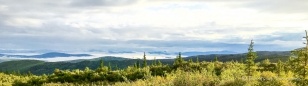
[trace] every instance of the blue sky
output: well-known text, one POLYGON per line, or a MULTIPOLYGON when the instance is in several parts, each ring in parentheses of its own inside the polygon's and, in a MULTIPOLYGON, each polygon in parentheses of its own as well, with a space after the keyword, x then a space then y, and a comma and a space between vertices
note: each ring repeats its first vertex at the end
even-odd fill
POLYGON ((179 1, 175 0, 168 1, 132 0, 64 0, 60 1, 40 0, 0 0, 0 51, 11 50, 27 50, 31 51, 44 50, 61 51, 80 52, 92 50, 111 51, 134 51, 138 52, 159 51, 181 52, 190 51, 221 51, 225 50, 239 52, 246 52, 251 39, 255 41, 255 50, 272 51, 283 51, 303 47, 303 38, 305 29, 308 29, 308 11, 303 8, 308 8, 308 4, 307 0, 288 1, 280 0, 233 0, 229 1, 220 0, 216 1, 210 0, 183 0, 179 1))

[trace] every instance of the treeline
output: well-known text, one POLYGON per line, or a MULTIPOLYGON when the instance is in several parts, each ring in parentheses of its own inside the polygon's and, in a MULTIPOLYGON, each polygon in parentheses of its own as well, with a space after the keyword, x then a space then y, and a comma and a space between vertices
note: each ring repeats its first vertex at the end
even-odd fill
MULTIPOLYGON (((82 60, 75 62, 46 62, 35 60, 28 60, 12 61, 4 62, 0 63, 0 71, 11 73, 17 73, 26 74, 30 71, 34 74, 36 75, 51 74, 53 73, 55 68, 62 70, 71 69, 69 70, 78 69, 82 70, 86 67, 90 67, 88 68, 94 70, 99 67, 100 63, 99 60, 102 59, 104 60, 104 65, 109 65, 109 62, 114 70, 116 66, 116 64, 119 69, 124 69, 128 67, 129 66, 133 65, 138 61, 142 61, 142 59, 126 59, 115 57, 111 57, 105 58, 107 57, 100 57, 102 58, 98 58, 95 60, 88 60, 82 61, 82 60), (121 60, 116 60, 119 59, 121 60)), ((193 56, 182 58, 187 61, 191 59, 195 62, 197 58, 198 58, 200 62, 203 61, 209 61, 207 62, 214 61, 214 60, 217 56, 219 61, 224 62, 232 61, 244 62, 245 58, 246 58, 246 54, 245 53, 243 54, 219 54, 203 55, 193 56)), ((278 52, 272 51, 257 51, 257 56, 259 57, 255 59, 255 62, 261 62, 266 59, 268 59, 272 62, 276 62, 277 64, 278 60, 280 60, 284 62, 287 61, 290 55, 290 51, 276 51, 278 52)), ((173 65, 174 61, 174 59, 159 59, 161 63, 167 65, 165 64, 173 65)), ((147 60, 147 64, 151 64, 155 61, 153 60, 147 60)))
MULTIPOLYGON (((186 60, 182 59, 181 53, 177 56, 172 65, 168 64, 164 64, 159 60, 154 60, 150 65, 146 59, 146 55, 143 56, 143 60, 137 60, 134 64, 123 69, 119 69, 116 64, 113 69, 111 64, 105 65, 103 60, 100 60, 99 67, 93 70, 86 66, 84 70, 77 69, 73 70, 65 70, 55 69, 52 74, 34 75, 30 72, 27 74, 22 75, 18 74, 10 74, 0 73, 0 85, 8 86, 12 85, 21 86, 34 86, 42 85, 51 86, 57 85, 61 86, 74 85, 104 85, 137 86, 143 86, 147 85, 154 86, 160 85, 175 86, 201 86, 199 85, 208 86, 308 86, 308 45, 304 48, 298 49, 291 51, 292 56, 286 61, 277 60, 279 61, 274 63, 267 59, 266 59, 261 62, 254 62, 258 57, 256 52, 253 49, 253 41, 251 41, 245 59, 238 61, 233 61, 224 62, 220 61, 218 57, 214 57, 214 61, 199 61, 199 58, 186 60)), ((306 31, 306 38, 308 37, 306 31)))

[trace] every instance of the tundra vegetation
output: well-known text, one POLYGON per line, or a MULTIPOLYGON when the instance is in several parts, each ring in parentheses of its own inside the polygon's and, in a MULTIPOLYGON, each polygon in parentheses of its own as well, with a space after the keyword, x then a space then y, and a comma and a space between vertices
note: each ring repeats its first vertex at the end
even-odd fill
MULTIPOLYGON (((142 64, 139 60, 134 64, 123 69, 119 69, 116 65, 104 65, 104 61, 100 59, 100 63, 99 67, 93 70, 86 66, 83 70, 78 69, 70 70, 65 70, 55 69, 52 74, 34 75, 30 71, 26 74, 21 74, 17 72, 0 71, 0 85, 3 86, 50 86, 85 85, 104 85, 127 86, 157 86, 161 85, 168 86, 308 86, 308 43, 305 48, 296 49, 291 51, 292 54, 287 61, 271 62, 268 58, 260 62, 255 62, 255 59, 258 58, 256 53, 253 49, 254 42, 251 40, 246 58, 239 62, 234 60, 223 62, 219 61, 219 57, 216 56, 214 61, 199 61, 200 58, 185 60, 182 57, 180 52, 172 65, 164 64, 159 60, 153 60, 152 64, 147 64, 145 53, 144 55, 142 64)), ((305 37, 308 42, 307 33, 307 31, 305 37)))

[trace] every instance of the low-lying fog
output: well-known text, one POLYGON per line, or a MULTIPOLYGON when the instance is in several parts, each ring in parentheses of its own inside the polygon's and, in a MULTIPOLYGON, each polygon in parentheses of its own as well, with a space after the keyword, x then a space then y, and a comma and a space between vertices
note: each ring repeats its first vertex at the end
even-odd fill
MULTIPOLYGON (((45 58, 28 58, 12 57, 5 57, 7 56, 0 57, 0 62, 6 61, 17 60, 24 60, 28 59, 35 60, 40 60, 50 62, 67 61, 71 60, 86 59, 92 59, 107 56, 111 56, 127 58, 134 59, 143 59, 143 52, 137 53, 128 53, 118 54, 102 53, 96 53, 90 52, 92 53, 86 53, 84 54, 89 54, 93 56, 74 57, 76 56, 66 57, 61 57, 45 58)), ((151 60, 155 58, 158 59, 172 59, 176 57, 176 55, 172 55, 154 54, 150 54, 146 53, 146 56, 147 60, 151 60)), ((44 53, 4 53, 2 54, 11 55, 28 55, 26 56, 35 55, 39 55, 44 53)), ((70 54, 82 54, 80 53, 67 53, 70 54)), ((185 57, 187 56, 183 56, 181 57, 185 57)))

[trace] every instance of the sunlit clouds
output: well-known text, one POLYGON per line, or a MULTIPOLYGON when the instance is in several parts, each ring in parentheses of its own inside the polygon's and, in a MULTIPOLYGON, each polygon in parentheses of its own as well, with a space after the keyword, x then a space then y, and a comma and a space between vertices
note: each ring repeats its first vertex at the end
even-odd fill
POLYGON ((155 51, 170 51, 174 52, 195 51, 219 51, 226 50, 240 52, 245 52, 251 39, 255 39, 256 50, 290 50, 304 46, 301 39, 304 34, 304 30, 308 28, 308 11, 303 10, 308 7, 304 0, 298 1, 268 1, 264 0, 252 1, 230 1, 226 2, 220 1, 159 1, 137 0, 76 0, 54 1, 45 1, 29 0, 25 1, 13 0, 6 1, 2 0, 0 2, 0 42, 1 44, 0 49, 4 50, 25 49, 31 50, 78 51, 100 50, 103 51, 136 51, 140 52, 155 51))

